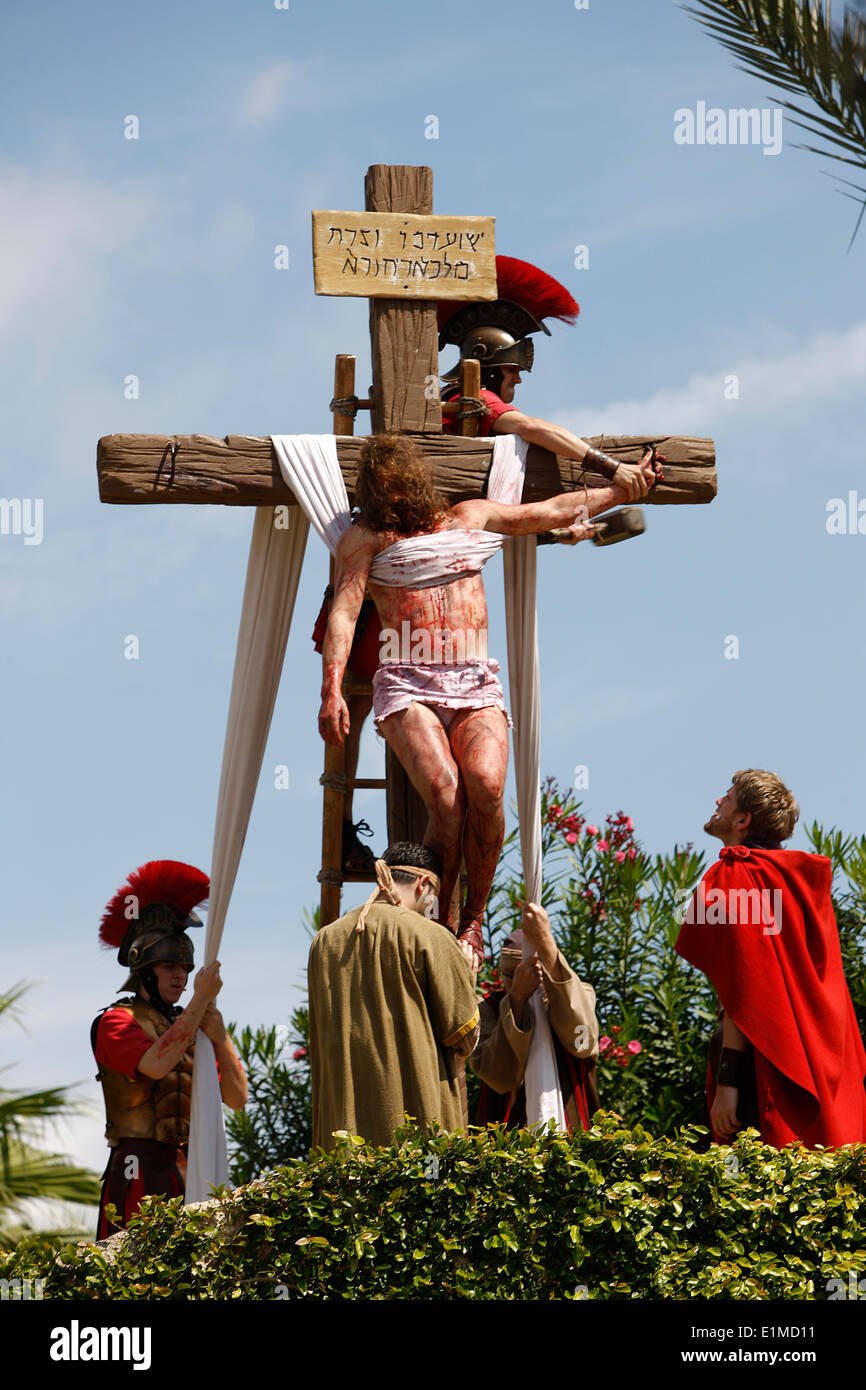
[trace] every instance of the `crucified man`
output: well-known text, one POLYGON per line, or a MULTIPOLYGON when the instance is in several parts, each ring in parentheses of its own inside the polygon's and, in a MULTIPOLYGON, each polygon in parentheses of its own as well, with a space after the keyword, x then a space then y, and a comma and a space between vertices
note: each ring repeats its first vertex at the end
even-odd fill
POLYGON ((434 489, 430 469, 414 442, 402 436, 376 436, 363 447, 356 489, 359 514, 337 544, 334 592, 323 649, 323 685, 318 729, 327 743, 342 743, 350 729, 349 711, 340 689, 365 591, 373 598, 382 628, 380 663, 373 680, 374 720, 426 804, 429 819, 424 841, 438 852, 443 868, 438 904, 440 921, 454 931, 468 959, 477 967, 483 957, 482 918, 504 838, 503 798, 508 755, 507 718, 497 662, 487 657, 487 605, 480 570, 486 558, 471 558, 480 532, 511 536, 568 528, 577 542, 592 535, 589 518, 647 491, 658 475, 655 455, 650 448, 638 465, 629 466, 628 488, 617 484, 562 494, 541 502, 511 505, 473 498, 448 508, 434 489), (463 854, 468 892, 457 923, 450 919, 452 898, 463 854), (405 542, 409 538, 427 538, 424 583, 405 542), (430 582, 430 552, 442 552, 440 582, 430 582))

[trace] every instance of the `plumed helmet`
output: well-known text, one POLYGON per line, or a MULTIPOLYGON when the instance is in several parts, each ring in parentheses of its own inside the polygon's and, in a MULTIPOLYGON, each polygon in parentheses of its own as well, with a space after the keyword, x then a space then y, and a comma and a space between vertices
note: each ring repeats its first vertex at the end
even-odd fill
MULTIPOLYGON (((540 331, 550 335, 543 319, 554 316, 564 322, 575 323, 580 308, 566 287, 530 263, 505 256, 496 256, 498 299, 464 304, 454 300, 440 301, 438 308, 439 338, 440 352, 449 342, 459 346, 461 358, 477 358, 485 368, 511 365, 530 372, 534 359, 534 348, 528 335, 540 331)), ((453 381, 459 377, 459 363, 442 377, 453 381)))
POLYGON ((150 861, 132 873, 108 904, 100 925, 99 936, 104 947, 117 949, 118 962, 131 970, 123 989, 136 989, 136 973, 161 961, 175 961, 192 968, 194 957, 193 943, 185 930, 203 925, 193 908, 206 900, 209 890, 208 876, 192 866, 176 861, 150 861))

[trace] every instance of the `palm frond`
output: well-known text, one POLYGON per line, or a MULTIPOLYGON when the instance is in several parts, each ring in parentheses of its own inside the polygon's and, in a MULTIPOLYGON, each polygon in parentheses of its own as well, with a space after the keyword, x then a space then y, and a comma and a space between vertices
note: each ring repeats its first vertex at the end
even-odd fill
POLYGON ((17 1140, 12 1140, 9 1145, 9 1160, 0 1174, 0 1214, 6 1215, 5 1209, 12 1209, 23 1200, 35 1198, 61 1200, 85 1204, 96 1204, 99 1199, 101 1184, 96 1174, 74 1164, 60 1155, 41 1152, 17 1140))
POLYGON ((24 1125, 28 1125, 62 1116, 84 1113, 89 1109, 87 1102, 69 1098, 69 1087, 57 1087, 34 1092, 0 1091, 0 1133, 17 1131, 24 1125))
POLYGON ((681 5, 737 59, 737 67, 751 76, 763 77, 776 89, 807 98, 817 110, 808 110, 794 101, 776 97, 782 107, 794 115, 793 123, 827 144, 830 148, 801 145, 797 147, 866 170, 866 17, 847 9, 841 27, 833 25, 830 0, 825 5, 818 0, 696 0, 696 5, 681 5))
MULTIPOLYGON (((19 1218, 18 1207, 25 1199, 38 1198, 60 1200, 89 1205, 99 1201, 100 1182, 95 1174, 56 1153, 42 1151, 28 1141, 39 1138, 43 1125, 90 1110, 88 1102, 70 1097, 71 1086, 60 1086, 34 1091, 0 1089, 0 1248, 6 1248, 19 1218)), ((0 994, 0 1015, 7 1013, 17 1019, 17 1002, 30 986, 23 982, 0 994)))
POLYGON ((21 997, 26 993, 31 986, 27 981, 21 981, 0 995, 0 1016, 7 1012, 12 1020, 20 1023, 20 1012, 16 1006, 21 997))

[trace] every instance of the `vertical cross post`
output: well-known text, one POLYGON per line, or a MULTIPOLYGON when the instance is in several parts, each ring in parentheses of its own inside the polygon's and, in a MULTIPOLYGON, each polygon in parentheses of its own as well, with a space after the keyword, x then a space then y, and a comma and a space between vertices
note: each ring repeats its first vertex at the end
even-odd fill
MULTIPOLYGON (((380 298, 370 300, 371 359, 373 380, 371 420, 371 434, 392 431, 420 433, 441 433, 442 416, 438 383, 437 310, 435 302, 380 298)), ((433 207, 432 170, 428 167, 373 165, 365 176, 365 210, 380 212, 432 213, 433 207)), ((389 843, 401 840, 423 841, 428 815, 423 802, 390 747, 386 750, 387 830, 389 843)))

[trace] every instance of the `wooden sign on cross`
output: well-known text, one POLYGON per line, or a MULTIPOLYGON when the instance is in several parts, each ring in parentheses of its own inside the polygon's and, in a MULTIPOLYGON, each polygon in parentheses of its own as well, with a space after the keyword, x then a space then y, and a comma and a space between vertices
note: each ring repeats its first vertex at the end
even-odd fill
MULTIPOLYGON (((481 495, 491 460, 493 441, 443 434, 439 392, 430 385, 439 381, 436 300, 428 297, 382 297, 381 281, 369 308, 372 364, 371 433, 393 431, 414 434, 432 468, 435 484, 450 504, 481 495)), ((298 505, 282 479, 269 437, 176 435, 107 435, 98 442, 97 461, 100 500, 117 504, 298 505)), ((709 503, 716 494, 715 457, 711 439, 655 435, 594 437, 588 441, 625 462, 636 463, 649 442, 665 455, 664 479, 644 501, 652 505, 709 503)), ((432 170, 426 167, 374 165, 365 174, 366 214, 430 215, 433 207, 432 170)), ((523 500, 529 503, 583 487, 585 473, 577 462, 532 445, 528 450, 523 500)), ((427 817, 423 805, 390 750, 387 751, 388 839, 422 839, 427 817)), ((363 437, 338 437, 338 457, 351 504, 363 437)), ((335 893, 323 893, 323 922, 331 919, 335 893)), ((393 279, 394 295, 410 295, 404 266, 404 280, 393 279)), ((354 293, 365 297, 364 279, 356 276, 354 293)), ((461 287, 459 278, 449 275, 449 295, 461 287)), ((463 291, 458 297, 485 298, 490 286, 481 293, 463 291)), ((606 480, 587 471, 589 485, 602 485, 606 480)))

